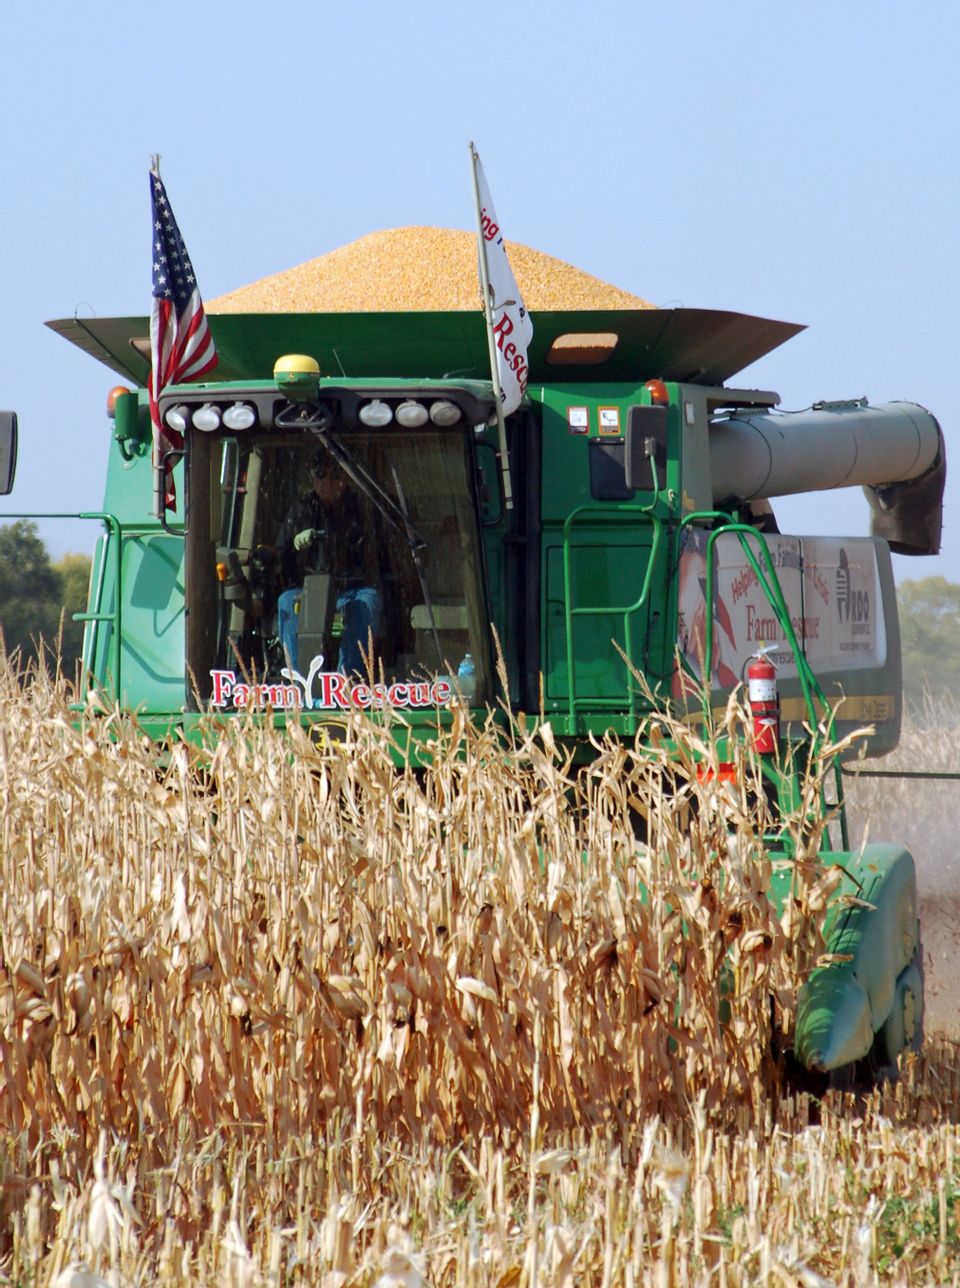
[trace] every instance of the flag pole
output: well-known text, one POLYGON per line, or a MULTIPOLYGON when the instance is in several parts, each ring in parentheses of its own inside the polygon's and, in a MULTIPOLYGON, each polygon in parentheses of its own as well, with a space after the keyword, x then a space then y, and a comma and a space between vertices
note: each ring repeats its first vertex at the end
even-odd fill
POLYGON ((156 441, 155 433, 151 449, 151 458, 153 470, 153 497, 154 517, 162 521, 166 513, 166 497, 165 472, 162 467, 160 449, 156 441))
POLYGON ((485 242, 483 235, 479 188, 476 167, 478 156, 472 140, 469 146, 477 222, 478 254, 481 288, 484 305, 491 375, 495 399, 499 445, 499 451, 505 506, 509 510, 513 509, 512 486, 507 445, 502 394, 497 365, 496 342, 493 330, 493 320, 485 242))
MULTIPOLYGON (((154 516, 162 522, 166 513, 166 493, 164 472, 161 466, 159 446, 155 430, 152 434, 151 459, 153 467, 153 500, 154 516)), ((150 174, 160 179, 160 154, 152 154, 150 164, 150 174)), ((151 324, 151 358, 150 379, 151 385, 156 381, 157 375, 153 369, 152 321, 151 324)))
POLYGON ((154 462, 160 476, 155 480, 158 516, 163 522, 167 509, 175 510, 175 487, 171 471, 163 464, 175 455, 182 460, 185 446, 183 434, 166 423, 160 413, 160 399, 168 387, 204 377, 217 363, 217 352, 190 261, 159 173, 159 155, 151 159, 150 183, 152 235, 151 254, 152 300, 150 319, 150 339, 151 357, 148 387, 154 446, 154 462))

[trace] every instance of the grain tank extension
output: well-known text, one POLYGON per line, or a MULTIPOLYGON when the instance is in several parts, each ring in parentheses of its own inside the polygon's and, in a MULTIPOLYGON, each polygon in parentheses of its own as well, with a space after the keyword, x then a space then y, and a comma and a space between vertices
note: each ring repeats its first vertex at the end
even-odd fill
MULTIPOLYGON (((891 551, 936 551, 945 465, 942 434, 932 416, 915 404, 821 403, 798 415, 776 411, 777 394, 731 384, 733 376, 798 332, 796 325, 703 309, 534 312, 526 399, 507 423, 508 461, 500 460, 486 334, 480 312, 226 314, 209 317, 220 358, 215 381, 165 389, 159 414, 184 442, 170 457, 179 510, 157 518, 147 394, 147 319, 70 319, 49 324, 122 377, 126 387, 116 395, 106 487, 90 590, 84 658, 90 682, 137 712, 141 728, 160 737, 200 738, 209 724, 257 710, 279 724, 297 720, 334 739, 351 709, 400 714, 404 754, 413 757, 464 699, 480 713, 504 700, 531 722, 544 715, 581 765, 593 757, 592 739, 611 731, 631 740, 655 706, 720 708, 758 654, 776 677, 776 717, 763 769, 773 809, 787 814, 799 806, 798 781, 782 765, 802 763, 814 730, 835 706, 837 733, 873 725, 872 755, 896 745, 901 721, 900 651, 891 551), (779 495, 855 485, 868 489, 874 532, 825 538, 780 533, 772 505, 779 495), (373 650, 372 671, 351 665, 358 619, 373 650), (310 496, 350 496, 339 525, 310 496), (497 677, 493 628, 504 652, 506 693, 497 677), (504 504, 503 465, 510 467, 514 505, 504 504)), ((913 858, 896 844, 852 852, 833 823, 823 861, 840 864, 861 902, 834 906, 827 947, 849 959, 815 973, 801 1002, 796 1057, 823 1076, 855 1066, 886 1067, 922 1037, 923 994, 913 858)), ((788 864, 792 857, 781 828, 768 844, 788 864)))

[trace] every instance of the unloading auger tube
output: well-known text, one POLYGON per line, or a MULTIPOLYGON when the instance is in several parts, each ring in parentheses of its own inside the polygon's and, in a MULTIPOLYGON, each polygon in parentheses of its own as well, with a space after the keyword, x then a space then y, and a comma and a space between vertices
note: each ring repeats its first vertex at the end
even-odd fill
POLYGON ((897 553, 926 554, 939 552, 945 472, 945 450, 942 432, 935 418, 919 405, 902 401, 873 405, 861 399, 848 402, 820 403, 802 412, 730 412, 711 421, 710 454, 714 502, 721 508, 729 504, 856 485, 862 486, 871 506, 873 535, 884 537, 897 553))

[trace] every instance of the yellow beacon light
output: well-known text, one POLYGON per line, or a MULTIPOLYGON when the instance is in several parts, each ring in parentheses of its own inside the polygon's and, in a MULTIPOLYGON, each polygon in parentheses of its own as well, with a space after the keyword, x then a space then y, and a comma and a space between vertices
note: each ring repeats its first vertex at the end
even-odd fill
POLYGON ((319 365, 315 359, 307 355, 290 354, 279 357, 274 366, 273 374, 279 390, 293 400, 313 400, 318 396, 320 371, 319 365))

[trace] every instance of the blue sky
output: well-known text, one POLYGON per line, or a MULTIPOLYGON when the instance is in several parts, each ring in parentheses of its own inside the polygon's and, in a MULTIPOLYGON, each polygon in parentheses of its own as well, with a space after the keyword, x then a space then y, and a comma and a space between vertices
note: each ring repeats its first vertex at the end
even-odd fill
MULTIPOLYGON (((451 4, 168 3, 159 13, 109 0, 83 6, 37 2, 5 14, 5 66, 1 84, 0 404, 20 414, 21 448, 16 491, 0 511, 98 509, 110 431, 103 403, 116 377, 42 326, 45 320, 82 312, 105 316, 147 313, 150 287, 148 167, 155 151, 206 299, 316 256, 376 229, 414 224, 473 227, 467 141, 476 141, 505 233, 658 303, 731 309, 807 324, 809 329, 742 375, 737 382, 778 390, 787 409, 825 398, 912 399, 933 411, 955 453, 960 301, 960 93, 956 68, 960 6, 941 0, 912 5, 844 0, 789 6, 765 1, 641 3, 459 5, 451 4)), ((867 511, 858 489, 780 502, 781 526, 794 532, 853 534, 867 531, 867 511)), ((894 559, 900 579, 940 573, 960 582, 960 459, 948 483, 943 554, 938 559, 894 559)), ((54 555, 91 548, 95 533, 80 525, 45 520, 40 531, 54 555)))

